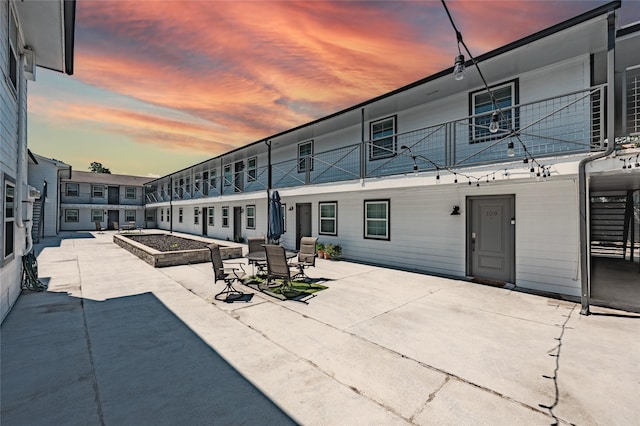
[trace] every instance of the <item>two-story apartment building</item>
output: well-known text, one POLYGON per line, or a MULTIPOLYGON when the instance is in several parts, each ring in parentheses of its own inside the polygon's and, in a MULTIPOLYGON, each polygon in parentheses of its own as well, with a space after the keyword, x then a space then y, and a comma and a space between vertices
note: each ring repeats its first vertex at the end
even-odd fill
POLYGON ((21 258, 32 249, 31 231, 33 202, 38 197, 37 190, 28 187, 27 116, 27 81, 35 79, 37 66, 69 74, 73 73, 74 32, 75 24, 75 0, 56 0, 41 2, 8 0, 0 2, 0 68, 1 72, 0 91, 0 214, 1 221, 0 232, 0 320, 4 319, 20 294, 22 269, 21 258))
POLYGON ((60 229, 65 231, 86 230, 96 230, 96 221, 105 229, 114 229, 114 225, 134 224, 135 227, 156 227, 155 220, 147 221, 145 215, 145 185, 151 178, 137 176, 73 171, 70 177, 60 179, 60 194, 61 206, 60 229))
POLYGON ((607 4, 475 58, 488 86, 468 57, 463 79, 454 78, 452 67, 401 88, 317 120, 265 138, 150 182, 146 209, 155 216, 159 228, 228 239, 267 234, 269 195, 276 189, 282 199, 286 231, 280 243, 295 248, 302 236, 315 235, 322 241, 341 245, 345 259, 456 277, 470 277, 485 283, 508 283, 519 288, 582 298, 585 313, 590 300, 599 299, 610 305, 640 306, 637 285, 634 297, 601 287, 592 278, 592 199, 614 201, 625 206, 622 218, 612 219, 611 226, 627 236, 607 242, 626 261, 637 262, 637 232, 640 179, 637 136, 640 131, 638 98, 640 25, 617 29, 618 0, 607 4))
POLYGON ((72 169, 71 166, 59 160, 49 158, 35 154, 29 151, 28 176, 28 184, 38 190, 40 197, 35 200, 33 205, 32 224, 32 228, 31 232, 34 243, 39 242, 42 237, 56 236, 60 229, 59 219, 61 216, 60 195, 58 190, 60 178, 71 178, 72 169))

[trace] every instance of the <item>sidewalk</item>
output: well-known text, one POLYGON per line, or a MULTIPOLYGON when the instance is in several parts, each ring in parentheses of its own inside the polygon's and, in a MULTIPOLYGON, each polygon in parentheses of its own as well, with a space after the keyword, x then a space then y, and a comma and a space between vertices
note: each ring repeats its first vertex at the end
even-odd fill
MULTIPOLYGON (((328 287, 306 303, 279 300, 257 293, 247 302, 225 303, 212 299, 224 284, 213 285, 210 263, 155 269, 112 242, 113 232, 69 234, 62 238, 49 238, 37 247, 40 279, 50 286, 45 293, 23 293, 1 327, 1 425, 252 424, 359 425, 430 424, 521 424, 640 425, 640 315, 596 308, 591 316, 580 316, 577 304, 465 282, 339 261, 319 260, 308 275, 326 280, 328 287)), ((254 290, 238 285, 246 293, 254 290)))

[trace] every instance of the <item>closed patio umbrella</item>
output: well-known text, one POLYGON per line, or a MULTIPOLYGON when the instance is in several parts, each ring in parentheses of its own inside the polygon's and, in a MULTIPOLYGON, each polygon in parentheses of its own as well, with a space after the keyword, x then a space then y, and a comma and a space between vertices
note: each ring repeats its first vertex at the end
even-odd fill
POLYGON ((273 192, 269 200, 269 207, 268 230, 267 236, 270 241, 277 241, 280 237, 284 231, 284 226, 282 212, 282 206, 280 198, 278 191, 273 191, 273 192))

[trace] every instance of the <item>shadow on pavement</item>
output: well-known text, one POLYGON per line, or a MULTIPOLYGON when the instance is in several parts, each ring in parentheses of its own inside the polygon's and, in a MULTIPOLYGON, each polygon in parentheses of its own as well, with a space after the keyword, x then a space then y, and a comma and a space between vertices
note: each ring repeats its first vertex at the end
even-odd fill
POLYGON ((61 293, 45 292, 41 293, 24 293, 2 325, 1 415, 3 424, 229 424, 296 424, 293 420, 200 338, 151 293, 99 301, 80 299, 61 293))

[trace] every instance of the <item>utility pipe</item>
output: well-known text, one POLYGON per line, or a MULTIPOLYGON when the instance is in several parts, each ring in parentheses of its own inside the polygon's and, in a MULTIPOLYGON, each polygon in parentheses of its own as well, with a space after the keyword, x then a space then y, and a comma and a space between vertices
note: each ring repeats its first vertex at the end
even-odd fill
POLYGON ((14 214, 16 226, 22 230, 25 234, 27 245, 21 254, 23 256, 29 253, 33 247, 33 242, 31 234, 31 227, 27 225, 23 219, 23 204, 27 203, 24 191, 27 186, 26 157, 26 148, 27 144, 26 129, 26 80, 24 74, 24 68, 26 60, 24 53, 21 53, 19 62, 17 90, 18 98, 17 106, 18 108, 18 129, 17 165, 16 188, 16 197, 18 208, 14 207, 14 214))
POLYGON ((587 186, 586 165, 598 159, 606 157, 612 154, 615 148, 615 92, 614 88, 615 80, 615 33, 617 18, 617 11, 610 11, 607 17, 607 100, 606 104, 607 110, 607 147, 605 151, 586 158, 580 161, 578 174, 579 182, 579 221, 580 243, 581 289, 581 315, 589 315, 590 279, 589 265, 590 261, 589 257, 590 249, 589 245, 587 207, 589 200, 587 194, 587 186))

